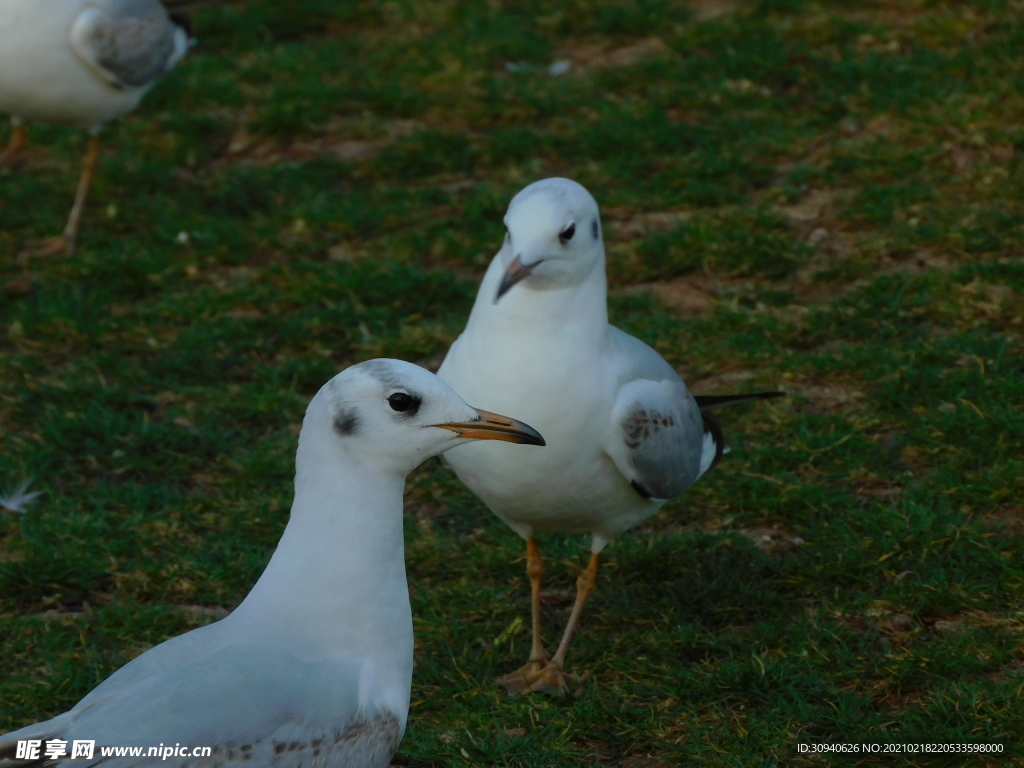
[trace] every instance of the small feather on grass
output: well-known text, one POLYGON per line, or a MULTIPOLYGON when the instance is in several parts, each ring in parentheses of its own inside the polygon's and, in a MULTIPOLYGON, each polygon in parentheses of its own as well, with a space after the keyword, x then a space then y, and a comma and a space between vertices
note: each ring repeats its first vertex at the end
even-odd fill
POLYGON ((28 480, 21 484, 10 493, 0 497, 0 507, 8 511, 16 513, 25 513, 27 509, 41 493, 41 491, 27 491, 32 481, 28 480))

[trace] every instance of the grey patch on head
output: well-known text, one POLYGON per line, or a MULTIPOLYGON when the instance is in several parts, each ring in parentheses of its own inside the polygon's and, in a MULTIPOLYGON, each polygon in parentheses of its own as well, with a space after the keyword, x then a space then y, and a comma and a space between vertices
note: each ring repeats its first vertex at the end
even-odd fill
POLYGON ((592 235, 595 240, 599 240, 600 230, 598 220, 596 217, 592 220, 591 227, 592 235))
POLYGON ((377 359, 364 362, 358 365, 358 368, 379 381, 387 387, 393 387, 398 388, 403 386, 402 381, 394 373, 391 366, 386 361, 377 359))
POLYGON ((346 437, 354 435, 358 428, 358 415, 356 409, 351 407, 347 407, 338 411, 333 420, 332 426, 334 430, 339 436, 346 437))

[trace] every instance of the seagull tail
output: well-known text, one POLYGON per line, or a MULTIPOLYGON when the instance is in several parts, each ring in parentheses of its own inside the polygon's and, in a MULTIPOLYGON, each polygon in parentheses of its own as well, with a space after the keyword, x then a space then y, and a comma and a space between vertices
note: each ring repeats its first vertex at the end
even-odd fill
POLYGON ((787 393, 780 391, 768 391, 764 392, 729 395, 694 395, 695 399, 699 408, 703 411, 708 411, 724 406, 756 401, 772 399, 786 396, 787 393))

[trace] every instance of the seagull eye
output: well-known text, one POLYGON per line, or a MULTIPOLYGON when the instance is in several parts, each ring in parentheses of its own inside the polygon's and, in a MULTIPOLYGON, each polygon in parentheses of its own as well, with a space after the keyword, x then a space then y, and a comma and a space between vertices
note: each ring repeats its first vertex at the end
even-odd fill
POLYGON ((404 412, 412 408, 415 402, 415 398, 408 394, 403 392, 398 392, 388 396, 388 403, 393 410, 399 412, 404 412))
POLYGON ((574 222, 569 227, 559 234, 560 241, 564 244, 571 240, 575 233, 576 227, 574 222))

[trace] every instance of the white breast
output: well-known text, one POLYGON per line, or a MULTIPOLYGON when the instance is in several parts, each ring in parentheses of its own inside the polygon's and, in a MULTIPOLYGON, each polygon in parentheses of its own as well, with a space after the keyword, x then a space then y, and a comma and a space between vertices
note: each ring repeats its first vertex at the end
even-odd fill
POLYGON ((577 534, 604 533, 608 539, 653 512, 652 503, 639 497, 603 449, 609 420, 594 418, 594 414, 610 414, 618 386, 617 380, 579 381, 578 370, 603 370, 587 358, 602 354, 595 345, 551 346, 535 343, 522 348, 482 343, 483 334, 475 338, 467 332, 452 349, 438 374, 473 406, 513 415, 538 429, 548 443, 543 449, 529 450, 500 443, 469 444, 448 451, 444 458, 464 483, 519 534, 527 537, 532 530, 577 534), (564 393, 563 397, 549 397, 551 393, 564 393))

